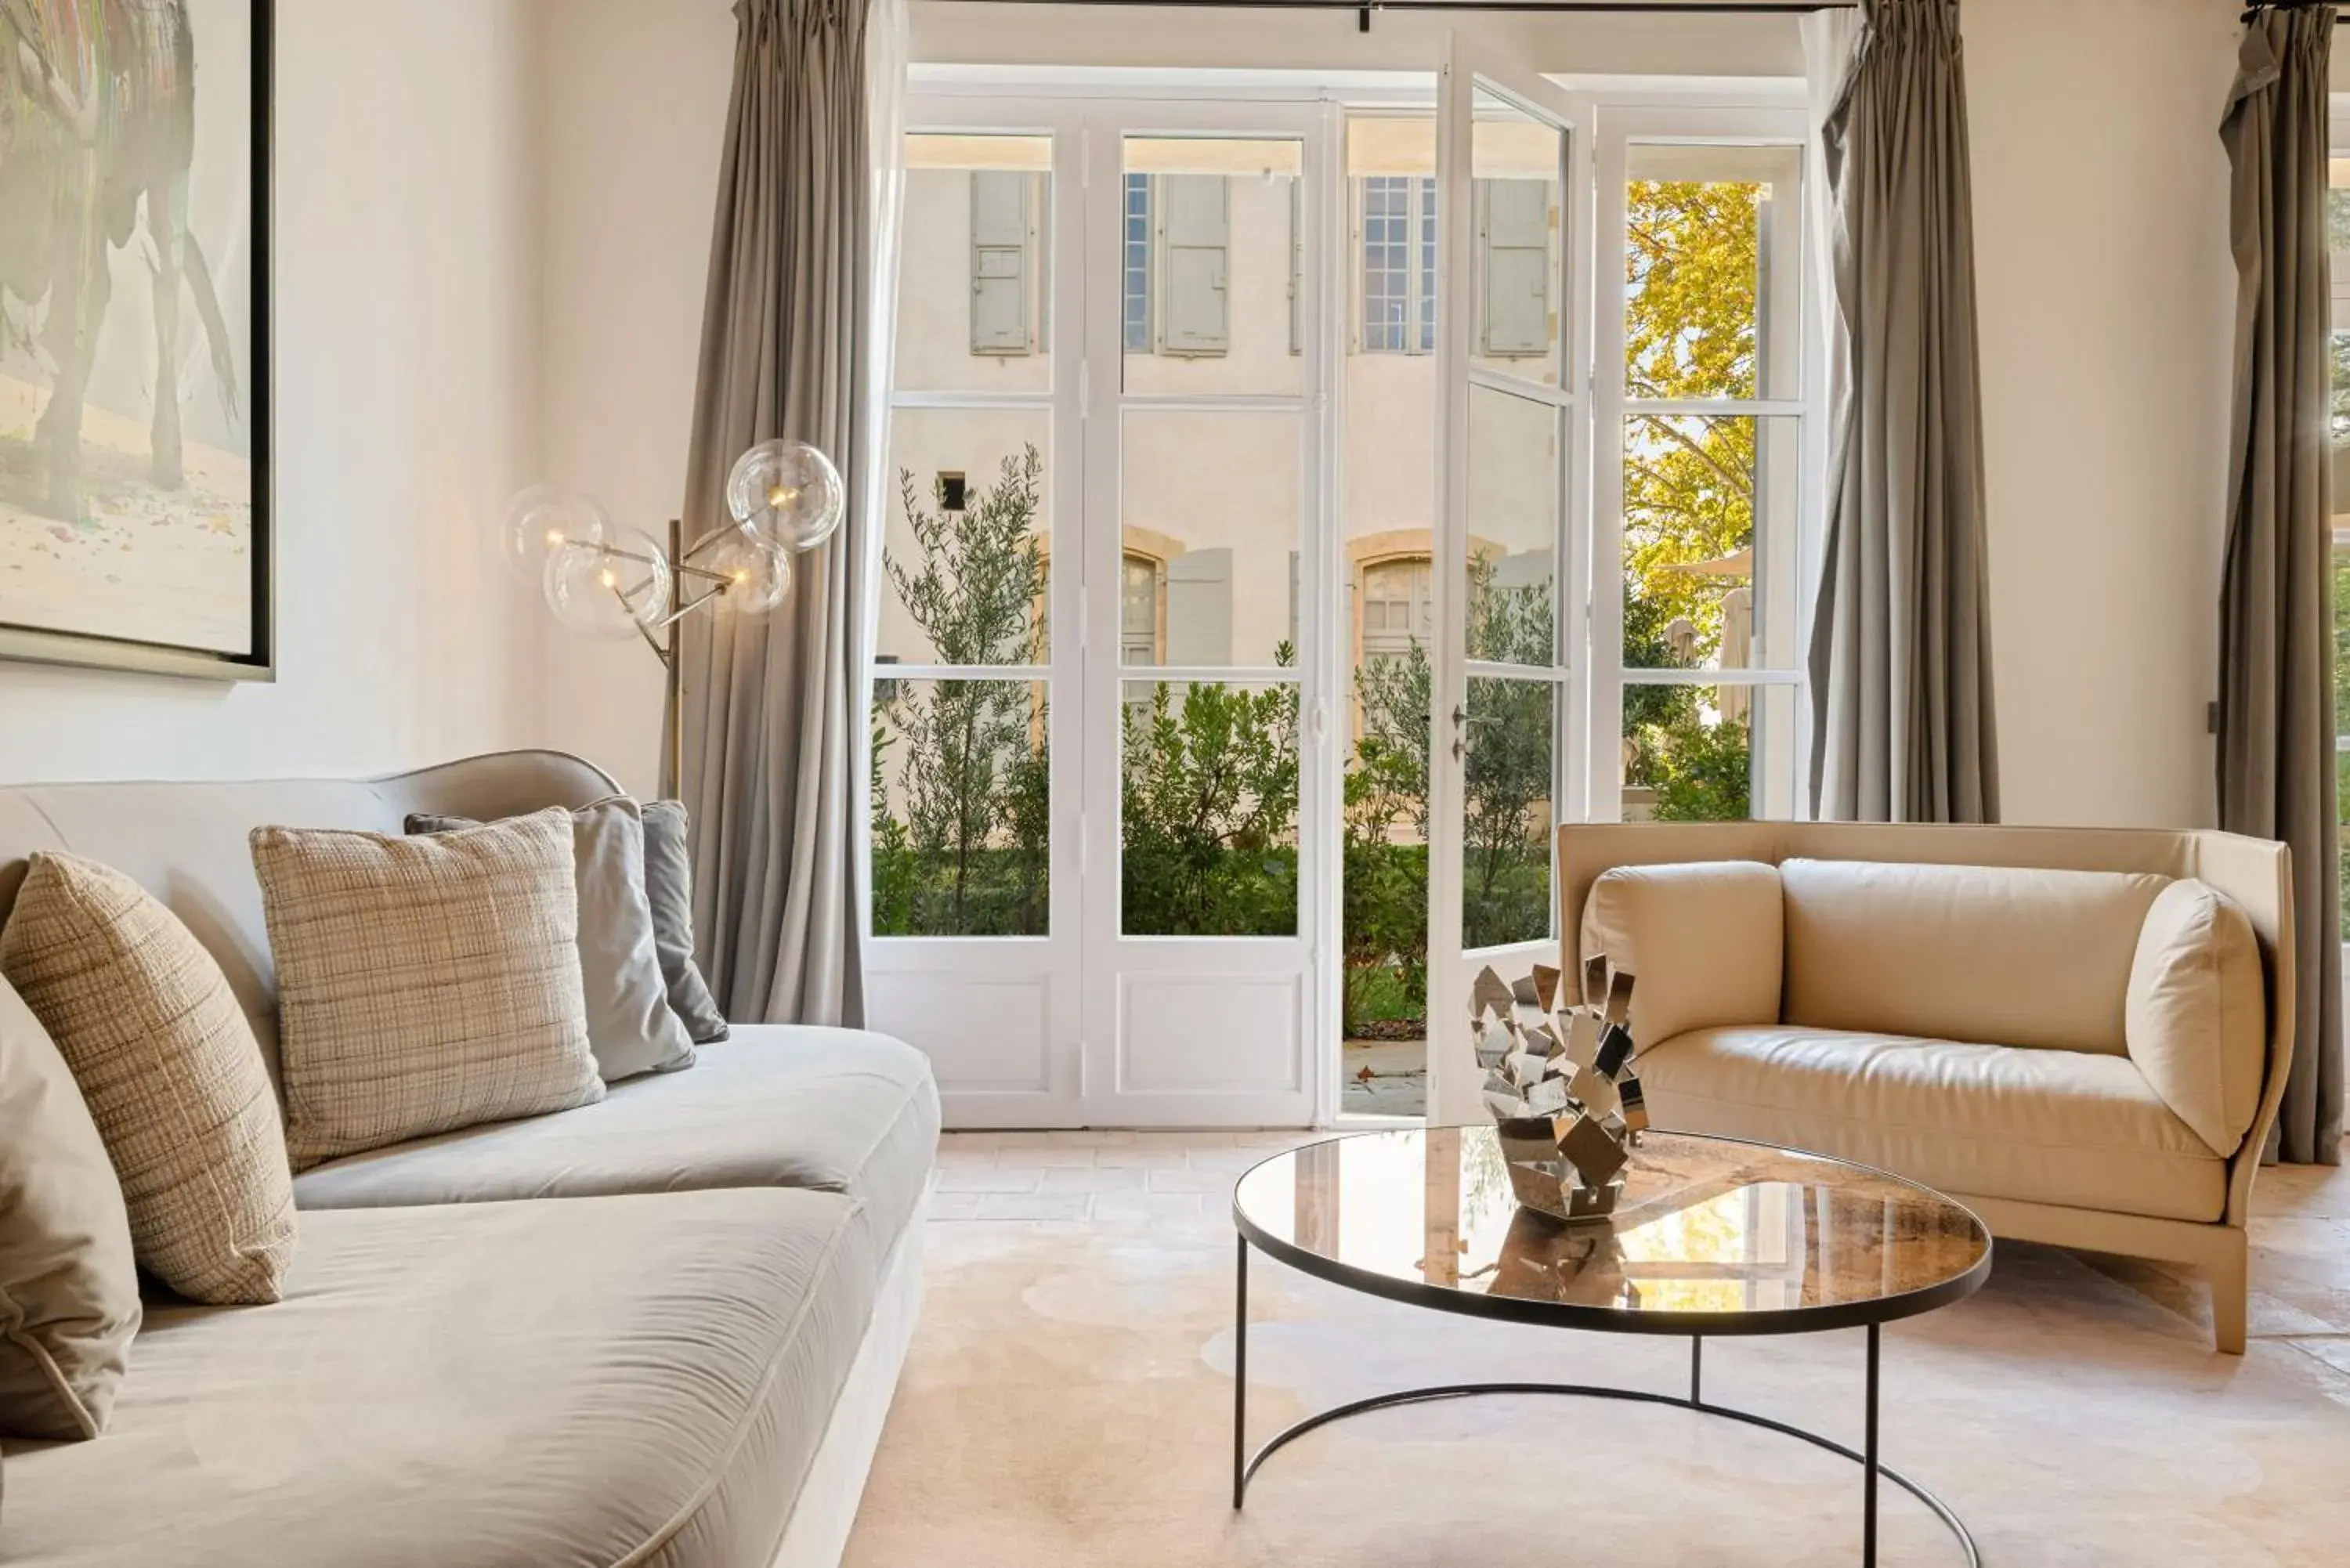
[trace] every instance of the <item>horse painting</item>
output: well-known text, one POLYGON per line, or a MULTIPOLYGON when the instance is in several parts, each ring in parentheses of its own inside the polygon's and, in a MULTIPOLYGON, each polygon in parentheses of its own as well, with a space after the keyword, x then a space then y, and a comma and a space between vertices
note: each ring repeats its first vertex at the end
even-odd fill
POLYGON ((47 375, 50 391, 33 436, 41 472, 32 505, 50 517, 72 524, 84 516, 83 445, 85 404, 113 288, 109 251, 142 254, 152 289, 153 360, 147 465, 154 486, 174 492, 185 483, 180 367, 183 305, 192 306, 207 346, 213 382, 232 426, 241 418, 232 338, 207 258, 189 226, 190 176, 196 142, 195 43, 185 0, 0 0, 0 300, 9 348, 31 354, 47 375))

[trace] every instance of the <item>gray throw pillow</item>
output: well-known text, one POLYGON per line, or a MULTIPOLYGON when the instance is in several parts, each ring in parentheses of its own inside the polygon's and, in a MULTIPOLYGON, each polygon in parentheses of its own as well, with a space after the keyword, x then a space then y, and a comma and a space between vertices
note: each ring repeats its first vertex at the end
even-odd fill
MULTIPOLYGON (((694 1042, 668 1002, 668 987, 660 960, 653 911, 647 896, 645 827, 638 804, 625 796, 591 803, 573 813, 575 878, 578 902, 577 949, 581 966, 589 1043, 601 1080, 609 1085, 641 1074, 689 1067, 695 1060, 694 1042)), ((410 834, 440 833, 478 826, 470 819, 416 813, 406 820, 410 834)))
POLYGON ((645 884, 653 916, 660 965, 668 985, 669 1002, 694 1041, 702 1044, 727 1039, 728 1021, 709 990, 696 963, 687 811, 680 801, 660 800, 643 804, 645 884))
POLYGON ((0 1436, 55 1440, 95 1438, 104 1427, 141 1313, 127 1209, 120 1184, 83 1096, 57 1045, 15 990, 0 981, 0 1436))

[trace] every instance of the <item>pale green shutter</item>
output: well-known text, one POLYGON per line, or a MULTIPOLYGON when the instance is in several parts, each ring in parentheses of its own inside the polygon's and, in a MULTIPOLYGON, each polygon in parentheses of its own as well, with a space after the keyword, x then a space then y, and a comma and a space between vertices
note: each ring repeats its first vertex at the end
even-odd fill
POLYGON ((1550 347, 1551 285, 1549 182, 1539 179, 1491 179, 1477 182, 1484 308, 1480 352, 1495 358, 1546 355, 1550 347))
POLYGON ((1024 172, 1011 171, 973 171, 971 176, 971 349, 974 355, 1014 356, 1033 353, 1031 237, 1034 232, 1035 177, 1024 172))
POLYGON ((1229 182, 1222 175, 1169 175, 1161 177, 1157 192, 1160 202, 1164 277, 1161 352, 1173 355, 1214 356, 1229 351, 1229 182))

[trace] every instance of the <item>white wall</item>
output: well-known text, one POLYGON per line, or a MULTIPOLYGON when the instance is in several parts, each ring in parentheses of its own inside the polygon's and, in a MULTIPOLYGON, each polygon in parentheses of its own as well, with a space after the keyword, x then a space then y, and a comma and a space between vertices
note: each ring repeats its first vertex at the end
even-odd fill
POLYGON ((536 738, 537 639, 520 590, 509 588, 483 544, 502 500, 536 467, 532 41, 527 0, 302 0, 278 7, 276 124, 275 475, 279 680, 243 686, 0 663, 0 782, 80 778, 347 774, 385 770, 536 738))
MULTIPOLYGON (((711 231, 731 84, 735 28, 730 0, 536 0, 539 16, 541 213, 545 243, 541 279, 543 477, 596 496, 614 520, 660 534, 682 504, 711 231)), ((662 679, 659 663, 640 641, 595 642, 565 631, 541 611, 536 624, 546 667, 544 722, 547 742, 598 761, 634 791, 650 794, 658 784, 662 679)))
POLYGON ((2012 822, 2198 826, 2215 818, 2205 705, 2213 695, 2230 408, 2234 273, 2228 245, 2227 165, 2216 131, 2233 70, 2238 5, 2217 0, 1968 0, 1962 11, 1970 121, 1995 659, 2004 816, 2012 822))

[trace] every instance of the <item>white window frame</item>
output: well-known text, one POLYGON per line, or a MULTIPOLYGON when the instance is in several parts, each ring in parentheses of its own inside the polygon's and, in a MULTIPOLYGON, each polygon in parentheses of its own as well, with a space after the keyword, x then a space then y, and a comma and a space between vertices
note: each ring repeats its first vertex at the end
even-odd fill
MULTIPOLYGON (((1806 647, 1817 579, 1826 458, 1825 337, 1809 224, 1800 223, 1797 255, 1783 264, 1799 267, 1797 322, 1783 325, 1801 358, 1796 397, 1683 400, 1633 399, 1624 389, 1627 282, 1622 262, 1627 147, 1632 143, 1707 146, 1806 145, 1808 114, 1794 106, 1676 101, 1644 93, 1626 102, 1598 101, 1595 185, 1598 221, 1595 232, 1596 292, 1592 354, 1583 371, 1591 379, 1592 584, 1588 619, 1590 648, 1584 662, 1586 744, 1583 793, 1586 820, 1617 820, 1623 808, 1622 692, 1626 686, 1676 685, 1793 689, 1794 710, 1791 818, 1810 815, 1811 712, 1800 649, 1806 647), (1622 661, 1623 437, 1627 415, 1642 412, 1798 418, 1801 468, 1794 517, 1798 614, 1795 648, 1774 650, 1796 662, 1751 669, 1627 669, 1622 661)), ((1800 179, 1814 177, 1806 160, 1800 179)))

